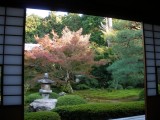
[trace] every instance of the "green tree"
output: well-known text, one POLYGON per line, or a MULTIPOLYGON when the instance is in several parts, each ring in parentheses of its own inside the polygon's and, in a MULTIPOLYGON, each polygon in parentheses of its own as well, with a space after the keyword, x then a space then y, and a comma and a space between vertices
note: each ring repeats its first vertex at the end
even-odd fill
MULTIPOLYGON (((111 74, 110 72, 106 70, 106 66, 107 68, 115 59, 116 58, 111 46, 111 41, 114 37, 115 32, 112 29, 112 18, 104 17, 102 21, 101 22, 99 21, 100 23, 99 30, 104 34, 102 35, 104 44, 100 45, 96 44, 93 44, 92 47, 94 48, 95 52, 96 56, 95 54, 95 59, 98 60, 98 59, 102 59, 102 58, 107 60, 107 64, 101 66, 95 67, 94 68, 92 71, 92 73, 98 80, 100 86, 98 87, 102 87, 104 88, 108 87, 109 83, 112 78, 111 79, 111 74)), ((102 20, 102 17, 101 18, 102 20)))
POLYGON ((35 42, 34 37, 35 34, 39 34, 40 30, 39 28, 38 30, 39 24, 40 26, 42 22, 42 18, 40 16, 33 14, 26 17, 26 29, 25 27, 26 31, 26 35, 24 36, 26 36, 25 41, 27 43, 34 43, 35 42))
POLYGON ((113 80, 111 83, 112 86, 116 89, 117 89, 118 85, 123 85, 123 87, 131 86, 136 87, 140 85, 141 86, 143 86, 144 75, 143 70, 143 51, 142 38, 142 34, 141 23, 133 21, 117 20, 116 20, 113 26, 114 30, 116 30, 116 35, 114 40, 112 40, 112 48, 115 53, 117 61, 116 59, 114 62, 106 69, 112 73, 113 80))
POLYGON ((43 37, 44 35, 49 34, 52 39, 52 33, 51 32, 54 28, 54 31, 60 36, 61 36, 61 32, 64 27, 65 27, 62 22, 62 18, 64 17, 60 16, 57 16, 56 13, 57 12, 51 11, 49 15, 49 16, 44 18, 42 23, 39 29, 43 30, 44 31, 40 34, 39 35, 38 33, 39 37, 43 37))
POLYGON ((81 16, 79 14, 73 13, 68 13, 68 15, 62 17, 62 21, 63 27, 67 26, 71 31, 76 31, 80 29, 80 28, 84 28, 82 27, 82 23, 81 16))
POLYGON ((87 15, 81 15, 73 13, 68 13, 67 15, 63 16, 58 16, 54 13, 57 13, 53 11, 51 12, 50 13, 48 17, 42 18, 38 17, 40 16, 34 15, 27 16, 26 23, 26 42, 35 42, 34 39, 34 35, 38 34, 41 38, 42 37, 46 34, 52 35, 50 32, 54 29, 60 37, 62 35, 61 33, 62 29, 66 26, 72 31, 76 31, 80 29, 81 28, 83 28, 83 34, 91 34, 91 38, 90 41, 94 42, 99 45, 101 45, 105 44, 105 42, 103 38, 103 34, 99 27, 104 18, 103 17, 87 15))
POLYGON ((111 79, 111 74, 110 72, 106 70, 106 66, 107 68, 114 60, 114 54, 111 48, 106 46, 100 46, 96 44, 92 45, 93 49, 95 52, 95 60, 106 59, 107 63, 104 65, 98 66, 94 66, 94 68, 91 73, 92 73, 93 77, 94 75, 95 77, 98 81, 99 85, 99 87, 104 88, 108 87, 108 83, 111 79))
POLYGON ((34 38, 34 35, 39 35, 39 37, 43 37, 44 35, 49 34, 51 38, 52 36, 51 32, 53 28, 58 34, 59 35, 61 35, 61 32, 64 27, 64 25, 62 23, 62 16, 58 16, 57 17, 56 12, 51 11, 49 15, 50 16, 48 16, 44 18, 42 18, 38 16, 33 14, 26 17, 26 37, 25 42, 28 43, 34 43, 36 42, 34 38))
POLYGON ((63 17, 62 19, 62 23, 63 25, 68 27, 70 30, 75 31, 80 30, 78 29, 83 28, 83 34, 91 34, 91 36, 90 41, 94 42, 100 45, 103 45, 105 43, 103 38, 102 36, 103 34, 99 28, 100 25, 103 20, 103 17, 97 16, 85 15, 81 15, 73 13, 69 13, 69 14, 63 17))
POLYGON ((81 17, 82 27, 84 31, 83 30, 83 34, 91 34, 91 36, 90 41, 93 42, 94 42, 99 45, 104 45, 105 43, 104 39, 103 38, 103 34, 101 30, 100 31, 99 27, 104 18, 99 16, 86 15, 82 15, 81 17))

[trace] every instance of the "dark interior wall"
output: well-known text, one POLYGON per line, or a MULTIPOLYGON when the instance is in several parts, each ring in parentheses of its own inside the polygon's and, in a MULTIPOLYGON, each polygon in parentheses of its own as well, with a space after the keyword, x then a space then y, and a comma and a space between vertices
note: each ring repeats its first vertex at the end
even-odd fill
POLYGON ((0 107, 0 119, 3 120, 23 120, 24 118, 24 114, 23 116, 24 112, 23 111, 24 107, 22 106, 2 106, 4 107, 0 107))
POLYGON ((7 0, 0 0, 0 5, 4 5, 11 6, 31 8, 42 9, 47 9, 57 11, 64 11, 92 15, 105 16, 109 17, 122 19, 139 21, 140 22, 153 23, 160 24, 160 17, 156 14, 159 10, 158 3, 152 1, 150 2, 146 2, 138 0, 122 1, 124 0, 119 1, 115 0, 94 0, 90 1, 84 0, 13 0, 15 1, 7 0))
MULTIPOLYGON (((110 1, 104 2, 105 0, 92 1, 92 3, 87 1, 65 0, 20 0, 22 1, 16 0, 13 1, 9 0, 0 0, 0 6, 15 7, 31 8, 40 9, 46 9, 53 10, 80 13, 91 15, 104 16, 116 18, 129 20, 133 20, 147 23, 160 25, 160 17, 156 14, 154 13, 157 13, 156 2, 155 4, 151 3, 143 4, 145 5, 140 5, 139 1, 133 1, 125 2, 118 2, 114 0, 110 1), (153 8, 151 7, 156 6, 153 8)), ((147 98, 146 105, 147 120, 159 120, 160 118, 159 112, 160 102, 160 97, 158 96, 153 96, 151 97, 145 97, 147 98)), ((2 119, 2 116, 6 118, 3 120, 8 120, 12 119, 17 120, 23 120, 23 106, 1 106, 0 109, 0 116, 2 119)))
POLYGON ((153 96, 151 97, 147 97, 147 102, 146 103, 147 107, 146 114, 147 112, 146 116, 147 120, 160 120, 159 107, 160 109, 160 96, 153 96))

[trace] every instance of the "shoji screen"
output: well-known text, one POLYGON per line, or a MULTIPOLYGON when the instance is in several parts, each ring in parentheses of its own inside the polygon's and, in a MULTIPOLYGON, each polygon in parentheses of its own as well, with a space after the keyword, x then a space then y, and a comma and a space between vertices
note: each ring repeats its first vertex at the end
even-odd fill
POLYGON ((144 34, 144 45, 145 51, 146 67, 146 84, 147 96, 156 96, 158 93, 158 79, 157 79, 158 77, 157 73, 158 73, 157 69, 160 65, 160 26, 149 24, 145 24, 144 22, 143 26, 144 34))
POLYGON ((18 8, 4 7, 0 7, 0 65, 3 67, 2 72, 1 89, 2 99, 1 103, 3 106, 18 105, 22 105, 23 103, 23 55, 24 43, 24 39, 25 15, 25 9, 18 8))

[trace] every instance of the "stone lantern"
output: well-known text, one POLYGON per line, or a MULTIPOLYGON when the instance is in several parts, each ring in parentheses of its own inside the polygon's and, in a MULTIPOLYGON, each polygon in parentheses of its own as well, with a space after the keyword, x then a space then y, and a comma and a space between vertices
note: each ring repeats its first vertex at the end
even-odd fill
POLYGON ((39 91, 42 96, 42 99, 37 99, 33 101, 30 105, 30 110, 33 111, 37 111, 46 110, 46 111, 54 109, 56 105, 57 101, 57 99, 55 99, 49 98, 50 93, 52 93, 51 86, 51 84, 55 81, 48 79, 48 73, 45 73, 44 76, 45 77, 37 81, 40 83, 41 83, 41 89, 40 87, 39 91))
POLYGON ((39 91, 44 99, 48 99, 49 98, 49 94, 52 93, 51 86, 51 84, 55 81, 48 79, 48 73, 45 73, 44 76, 44 78, 37 81, 40 83, 41 83, 41 89, 39 89, 39 91))

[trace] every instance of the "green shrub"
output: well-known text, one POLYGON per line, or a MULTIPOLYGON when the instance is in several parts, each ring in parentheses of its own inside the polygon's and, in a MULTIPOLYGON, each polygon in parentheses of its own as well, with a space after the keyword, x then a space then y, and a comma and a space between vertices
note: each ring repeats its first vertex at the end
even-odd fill
POLYGON ((30 103, 34 101, 36 99, 41 99, 43 97, 39 94, 41 93, 33 93, 31 94, 27 95, 29 96, 25 96, 25 103, 30 103))
POLYGON ((98 80, 94 78, 89 77, 84 75, 80 75, 82 76, 78 77, 80 81, 79 84, 84 84, 89 87, 92 88, 97 88, 99 85, 98 80))
POLYGON ((134 87, 132 86, 127 86, 126 89, 134 89, 134 87))
POLYGON ((64 106, 58 107, 52 110, 54 112, 58 112, 61 117, 62 120, 106 120, 116 118, 126 117, 138 115, 142 115, 145 114, 144 102, 140 101, 136 102, 132 102, 116 103, 111 103, 113 104, 107 103, 109 104, 105 103, 87 104, 78 105, 70 106, 64 106))
POLYGON ((108 92, 112 92, 116 90, 113 88, 108 88, 106 89, 108 92))
POLYGON ((72 87, 70 83, 67 83, 61 86, 61 91, 68 93, 72 93, 73 92, 72 87))
POLYGON ((144 89, 142 89, 139 94, 139 100, 144 100, 145 95, 144 91, 145 93, 144 89))
POLYGON ((40 84, 36 82, 35 83, 31 83, 32 85, 32 86, 29 91, 33 93, 39 91, 40 87, 41 89, 41 84, 40 84))
POLYGON ((123 86, 119 84, 118 83, 117 90, 122 90, 123 88, 123 86))
POLYGON ((98 80, 94 78, 88 78, 87 82, 86 80, 88 86, 93 87, 95 88, 99 86, 98 80))
POLYGON ((110 84, 108 87, 108 88, 113 89, 122 90, 123 88, 124 87, 120 84, 116 85, 117 84, 110 84))
POLYGON ((75 89, 78 90, 83 90, 91 88, 85 84, 79 84, 75 86, 75 89))
POLYGON ((29 105, 25 105, 24 108, 24 113, 26 113, 30 112, 30 109, 29 105))
POLYGON ((52 91, 57 93, 61 92, 61 90, 59 86, 57 85, 58 86, 54 85, 51 85, 51 87, 52 91))
POLYGON ((24 118, 26 118, 23 120, 61 120, 61 119, 58 113, 54 112, 46 111, 40 111, 38 112, 34 112, 26 113, 24 118))
POLYGON ((60 96, 56 93, 54 92, 53 92, 49 95, 49 98, 56 99, 60 96))
POLYGON ((57 107, 60 106, 73 105, 85 104, 86 102, 83 98, 77 95, 67 95, 59 97, 56 105, 57 107))

